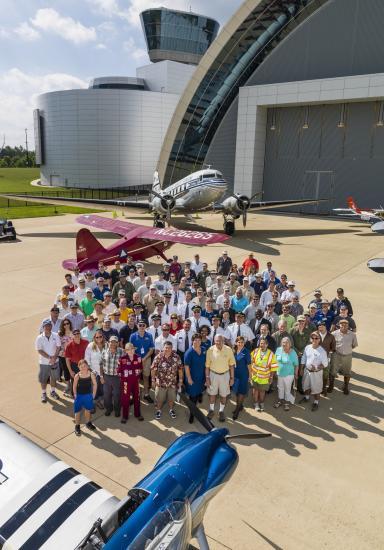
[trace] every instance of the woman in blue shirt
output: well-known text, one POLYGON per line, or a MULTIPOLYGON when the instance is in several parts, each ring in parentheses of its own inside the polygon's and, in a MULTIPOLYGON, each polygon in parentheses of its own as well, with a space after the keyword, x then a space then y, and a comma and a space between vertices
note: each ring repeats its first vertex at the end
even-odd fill
MULTIPOLYGON (((202 343, 200 334, 194 334, 192 337, 192 346, 185 352, 184 357, 185 381, 186 392, 192 402, 197 403, 204 390, 205 375, 206 357, 206 353, 203 352, 201 344, 202 343)), ((193 422, 194 418, 193 414, 190 414, 189 423, 193 422)))
POLYGON ((295 400, 295 397, 292 392, 292 385, 295 378, 297 381, 299 361, 297 354, 291 347, 291 342, 289 338, 286 337, 281 340, 281 347, 277 348, 275 354, 278 367, 277 373, 278 377, 278 400, 273 407, 277 408, 284 404, 284 410, 288 411, 290 408, 290 403, 293 404, 295 400))
POLYGON ((252 362, 249 350, 245 346, 245 340, 243 336, 237 336, 235 343, 235 358, 236 362, 234 374, 234 383, 231 390, 236 394, 236 399, 237 403, 232 415, 233 419, 236 420, 240 412, 243 408, 243 403, 244 399, 248 393, 248 385, 250 373, 250 366, 252 362))

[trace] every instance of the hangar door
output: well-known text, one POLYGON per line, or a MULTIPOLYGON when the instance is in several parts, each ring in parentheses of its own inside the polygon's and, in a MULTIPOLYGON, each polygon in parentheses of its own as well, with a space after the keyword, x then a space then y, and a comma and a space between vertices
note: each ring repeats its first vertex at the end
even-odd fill
POLYGON ((302 213, 324 214, 328 214, 332 207, 332 203, 334 192, 334 171, 314 171, 308 170, 304 173, 302 191, 302 198, 305 199, 325 199, 325 201, 317 204, 302 207, 302 213))

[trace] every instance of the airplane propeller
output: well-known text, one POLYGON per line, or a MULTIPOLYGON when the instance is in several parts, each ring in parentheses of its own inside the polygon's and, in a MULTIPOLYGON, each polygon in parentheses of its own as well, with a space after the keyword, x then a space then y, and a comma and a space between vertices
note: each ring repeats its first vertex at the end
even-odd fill
POLYGON ((258 439, 267 437, 271 437, 273 435, 270 433, 240 433, 242 434, 226 435, 225 438, 228 441, 235 439, 258 439))
POLYGON ((158 193, 152 189, 150 193, 160 199, 162 208, 167 211, 166 212, 166 219, 168 226, 170 226, 171 218, 171 213, 174 208, 176 204, 176 201, 174 197, 170 195, 163 195, 158 193))
POLYGON ((212 431, 215 426, 199 408, 189 399, 185 393, 182 393, 180 397, 182 401, 186 404, 190 411, 193 416, 197 418, 197 419, 208 432, 212 431))
MULTIPOLYGON (((191 414, 196 417, 196 418, 208 432, 212 431, 215 427, 214 425, 197 406, 197 405, 190 400, 185 393, 182 393, 180 397, 189 409, 191 414)), ((257 439, 269 437, 273 434, 269 433, 241 433, 243 434, 226 435, 224 440, 229 441, 237 439, 257 439)))
POLYGON ((247 221, 247 217, 248 211, 251 205, 251 201, 258 196, 263 194, 263 191, 259 191, 253 195, 249 198, 245 195, 233 194, 230 196, 236 199, 236 205, 239 211, 241 212, 242 218, 243 227, 246 227, 247 221))

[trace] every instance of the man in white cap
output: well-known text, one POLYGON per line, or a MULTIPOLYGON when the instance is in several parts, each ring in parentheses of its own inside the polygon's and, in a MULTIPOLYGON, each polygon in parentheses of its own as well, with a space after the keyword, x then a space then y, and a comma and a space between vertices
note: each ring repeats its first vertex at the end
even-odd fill
POLYGON ((224 250, 221 256, 218 258, 217 263, 216 270, 217 268, 217 273, 224 276, 228 276, 229 273, 232 266, 232 261, 230 257, 228 255, 228 251, 224 250))
POLYGON ((296 291, 296 286, 295 281, 291 280, 287 282, 288 290, 285 290, 281 295, 281 300, 282 302, 286 301, 290 302, 293 301, 293 297, 296 296, 300 299, 300 293, 297 289, 296 291))
POLYGON ((312 298, 308 305, 308 309, 311 304, 315 304, 318 311, 321 310, 322 306, 322 301, 323 301, 322 297, 322 293, 320 289, 316 289, 314 292, 314 298, 312 298))
POLYGON ((51 385, 51 397, 58 400, 58 396, 56 392, 56 383, 59 379, 60 373, 58 358, 61 347, 61 340, 57 333, 52 332, 52 321, 48 319, 43 321, 42 326, 43 332, 36 338, 35 347, 39 355, 39 373, 38 378, 42 391, 41 403, 47 403, 47 397, 46 388, 49 381, 51 385))

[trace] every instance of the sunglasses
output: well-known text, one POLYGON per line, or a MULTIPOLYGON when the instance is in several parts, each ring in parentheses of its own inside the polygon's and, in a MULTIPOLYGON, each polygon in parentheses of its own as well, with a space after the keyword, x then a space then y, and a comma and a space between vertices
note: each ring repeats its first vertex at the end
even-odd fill
POLYGON ((95 339, 103 339, 103 336, 95 336, 95 339))
POLYGON ((311 340, 318 340, 321 338, 317 337, 311 337, 311 340))

